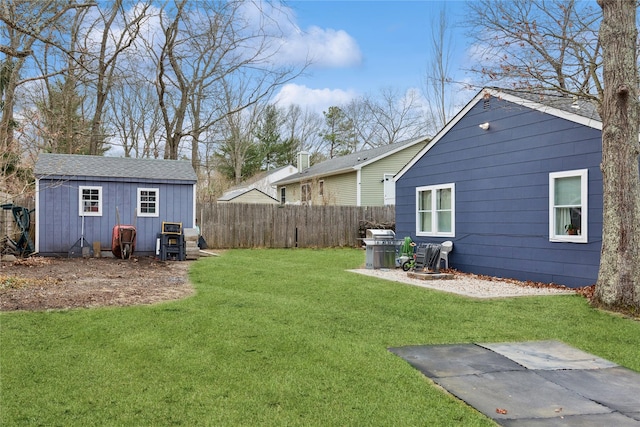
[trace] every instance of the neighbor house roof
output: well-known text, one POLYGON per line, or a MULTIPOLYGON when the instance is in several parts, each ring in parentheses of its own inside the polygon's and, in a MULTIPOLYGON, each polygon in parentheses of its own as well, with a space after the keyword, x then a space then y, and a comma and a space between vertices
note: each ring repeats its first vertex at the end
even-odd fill
POLYGON ((419 138, 386 145, 326 160, 289 176, 274 183, 276 185, 284 185, 310 179, 340 174, 357 170, 367 165, 382 159, 417 144, 425 141, 428 137, 419 138))
POLYGON ((278 202, 278 200, 260 190, 256 188, 242 188, 240 189, 234 190, 227 192, 221 196, 216 200, 221 201, 230 201, 248 193, 255 192, 259 193, 263 196, 278 202))
POLYGON ((401 177, 421 158, 478 103, 490 97, 494 97, 577 123, 602 131, 602 123, 594 103, 587 100, 563 96, 555 92, 543 91, 538 92, 513 90, 487 87, 482 89, 466 106, 435 135, 433 139, 404 166, 394 177, 395 182, 401 177))
POLYGON ((123 178, 196 181, 197 177, 190 161, 155 159, 147 159, 78 155, 44 153, 39 155, 34 171, 37 178, 50 177, 74 177, 123 178))
POLYGON ((256 188, 251 185, 260 182, 258 181, 264 180, 270 176, 270 175, 274 175, 288 168, 292 168, 294 166, 288 165, 264 171, 261 171, 244 181, 227 189, 228 192, 245 189, 256 188))

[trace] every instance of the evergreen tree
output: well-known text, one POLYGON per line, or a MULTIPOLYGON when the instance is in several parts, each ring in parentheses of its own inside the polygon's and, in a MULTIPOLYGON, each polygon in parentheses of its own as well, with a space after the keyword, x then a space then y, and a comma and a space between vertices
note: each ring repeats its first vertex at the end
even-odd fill
POLYGON ((340 107, 332 106, 327 110, 323 112, 325 119, 325 130, 320 136, 329 144, 329 158, 333 158, 354 152, 356 145, 354 126, 352 122, 340 107))
MULTIPOLYGON (((75 89, 76 81, 68 76, 64 81, 58 81, 49 90, 47 100, 37 104, 43 118, 44 124, 43 135, 45 151, 54 153, 73 154, 89 154, 90 148, 90 124, 80 113, 82 99, 75 89)), ((98 154, 103 154, 105 150, 98 154)))
POLYGON ((273 169, 279 166, 277 162, 278 153, 281 143, 279 130, 281 122, 279 111, 273 104, 266 106, 262 120, 255 133, 255 135, 259 142, 263 157, 262 170, 268 170, 273 169))
POLYGON ((261 123, 254 134, 259 142, 261 152, 263 157, 262 166, 262 170, 268 170, 284 166, 291 164, 295 164, 296 159, 296 155, 300 145, 298 139, 292 137, 283 140, 280 131, 285 121, 284 113, 274 105, 268 105, 265 109, 261 123))

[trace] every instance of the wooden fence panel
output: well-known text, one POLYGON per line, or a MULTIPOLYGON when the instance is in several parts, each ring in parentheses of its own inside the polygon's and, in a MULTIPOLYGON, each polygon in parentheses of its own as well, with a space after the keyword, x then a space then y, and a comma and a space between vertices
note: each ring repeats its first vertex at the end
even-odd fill
POLYGON ((361 229, 365 225, 369 228, 376 228, 376 224, 381 224, 381 228, 387 228, 395 223, 395 206, 380 207, 271 205, 263 204, 241 204, 231 203, 225 204, 207 203, 198 206, 199 220, 202 233, 210 248, 257 248, 326 247, 361 247, 361 229))

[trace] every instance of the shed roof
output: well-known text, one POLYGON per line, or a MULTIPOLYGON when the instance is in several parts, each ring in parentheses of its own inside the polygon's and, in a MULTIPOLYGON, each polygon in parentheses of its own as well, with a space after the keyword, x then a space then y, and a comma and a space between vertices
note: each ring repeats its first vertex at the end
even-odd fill
POLYGON ((275 182, 276 185, 281 185, 293 183, 313 178, 334 175, 357 170, 364 166, 384 158, 419 143, 426 141, 429 137, 421 137, 421 138, 403 141, 374 148, 342 156, 329 159, 293 174, 285 178, 275 182))
POLYGON ((37 178, 41 178, 49 176, 113 178, 111 177, 123 178, 161 180, 197 181, 197 177, 190 161, 157 159, 148 159, 78 155, 44 153, 39 155, 38 159, 35 165, 34 172, 37 178))

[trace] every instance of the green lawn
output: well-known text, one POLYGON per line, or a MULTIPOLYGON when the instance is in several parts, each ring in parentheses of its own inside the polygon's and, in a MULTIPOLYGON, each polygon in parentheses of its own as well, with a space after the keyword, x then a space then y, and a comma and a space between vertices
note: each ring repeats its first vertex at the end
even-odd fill
POLYGON ((493 425, 490 420, 431 385, 420 373, 386 349, 390 347, 417 344, 488 342, 556 339, 640 372, 637 349, 640 338, 640 322, 595 310, 580 296, 527 297, 492 300, 478 300, 387 281, 344 271, 364 264, 363 250, 334 249, 330 250, 232 250, 219 257, 201 259, 192 266, 190 276, 197 289, 197 295, 181 301, 138 307, 0 314, 0 425, 90 426, 195 425, 228 426, 352 426, 493 425))

